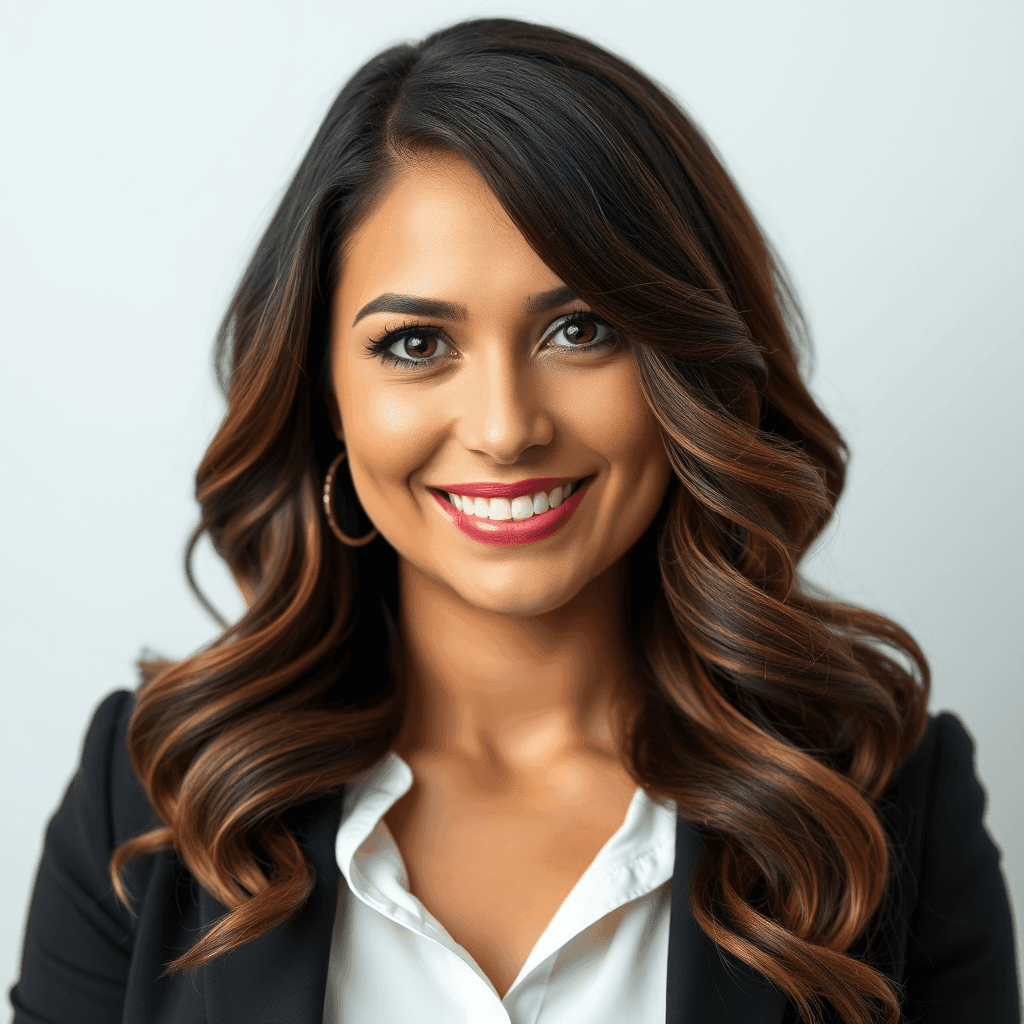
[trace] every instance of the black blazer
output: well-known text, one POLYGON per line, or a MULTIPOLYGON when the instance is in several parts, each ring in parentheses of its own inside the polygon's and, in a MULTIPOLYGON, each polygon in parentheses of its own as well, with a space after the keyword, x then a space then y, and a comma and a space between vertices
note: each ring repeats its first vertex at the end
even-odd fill
MULTIPOLYGON (((113 1024, 321 1024, 340 873, 333 848, 341 811, 341 792, 295 808, 289 820, 318 876, 312 897, 289 921, 190 975, 160 976, 167 962, 182 953, 225 908, 201 888, 173 853, 159 853, 134 862, 128 878, 138 916, 134 920, 112 894, 107 860, 116 845, 157 822, 126 755, 126 729, 134 697, 121 690, 103 700, 87 733, 81 765, 49 827, 29 912, 21 976, 10 992, 15 1024, 113 1024)), ((973 743, 957 717, 945 713, 931 719, 925 736, 887 793, 883 806, 885 824, 902 853, 898 882, 880 917, 884 925, 873 947, 874 963, 905 984, 904 1021, 958 1024, 1012 1024, 1020 1021, 1013 929, 999 852, 983 826, 984 792, 973 770, 973 743)), ((668 956, 667 1024, 790 1024, 799 1018, 785 996, 758 973, 716 948, 696 926, 689 908, 687 884, 702 841, 685 822, 678 825, 668 956)))

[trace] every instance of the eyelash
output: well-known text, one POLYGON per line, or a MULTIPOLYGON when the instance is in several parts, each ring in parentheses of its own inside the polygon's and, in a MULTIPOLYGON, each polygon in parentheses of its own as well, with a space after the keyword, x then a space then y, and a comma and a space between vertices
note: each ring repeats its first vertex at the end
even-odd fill
MULTIPOLYGON (((446 357, 433 356, 422 359, 412 360, 401 357, 389 351, 396 342, 416 336, 425 336, 441 338, 444 333, 441 329, 429 324, 413 323, 406 323, 399 329, 388 331, 378 339, 369 339, 366 348, 368 353, 378 356, 382 363, 402 367, 416 368, 431 365, 446 357)), ((618 341, 618 335, 604 319, 591 312, 580 311, 568 314, 556 320, 557 326, 548 336, 576 323, 591 323, 608 329, 609 333, 606 338, 576 347, 580 351, 592 352, 615 345, 618 341)), ((567 346, 557 346, 561 348, 572 348, 567 346)))

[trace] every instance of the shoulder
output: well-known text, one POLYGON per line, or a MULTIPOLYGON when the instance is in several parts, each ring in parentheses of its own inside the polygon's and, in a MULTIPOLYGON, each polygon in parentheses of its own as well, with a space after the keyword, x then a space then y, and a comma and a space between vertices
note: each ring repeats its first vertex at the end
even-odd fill
POLYGON ((978 1015, 992 1021, 1019 1021, 1013 925, 1000 851, 985 826, 986 794, 975 765, 975 742, 961 720, 950 712, 930 716, 926 731, 879 803, 879 812, 892 843, 893 857, 890 896, 882 910, 885 920, 882 967, 905 984, 907 1000, 903 1011, 912 1019, 942 1020, 979 1019, 978 1015))
POLYGON ((923 735, 879 802, 878 810, 894 847, 899 877, 899 895, 905 914, 913 913, 919 897, 926 852, 933 859, 945 833, 954 831, 969 819, 980 818, 984 812, 985 795, 974 769, 974 742, 961 720, 949 711, 930 716, 923 735))
POLYGON ((952 768, 966 769, 972 765, 975 745, 973 740, 960 718, 951 712, 943 711, 936 714, 929 714, 927 727, 918 743, 894 780, 894 785, 913 786, 926 781, 933 773, 952 768))
MULTIPOLYGON (((986 796, 975 767, 975 743, 960 718, 948 711, 930 716, 925 732, 880 801, 879 810, 890 836, 896 843, 905 878, 916 891, 923 870, 925 852, 932 860, 946 845, 941 840, 945 834, 953 835, 969 824, 980 825, 985 810, 986 796)), ((903 894, 916 901, 916 892, 903 894)))
POLYGON ((974 743, 961 720, 949 711, 929 716, 928 724, 920 740, 889 786, 879 804, 888 824, 907 840, 917 840, 935 792, 963 783, 968 775, 973 776, 974 743))
MULTIPOLYGON (((134 694, 119 690, 105 698, 96 709, 85 735, 79 766, 47 828, 25 929, 21 975, 10 995, 17 1020, 55 1020, 104 1021, 121 1020, 125 989, 140 919, 115 896, 110 870, 111 855, 123 841, 160 824, 130 763, 127 747, 127 727, 134 705, 134 694)), ((156 857, 142 857, 129 864, 126 880, 128 892, 140 898, 151 885, 156 857)))
POLYGON ((97 707, 85 735, 79 769, 72 783, 72 791, 91 813, 83 815, 82 821, 90 823, 94 829, 101 828, 107 833, 97 845, 112 849, 128 839, 161 824, 131 763, 127 743, 128 725, 135 706, 135 694, 127 690, 117 690, 105 697, 97 707))

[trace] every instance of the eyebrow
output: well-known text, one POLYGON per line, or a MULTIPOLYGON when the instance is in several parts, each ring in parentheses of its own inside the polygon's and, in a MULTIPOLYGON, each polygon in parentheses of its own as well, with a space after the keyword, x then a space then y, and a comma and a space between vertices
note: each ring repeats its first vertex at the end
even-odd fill
MULTIPOLYGON (((353 327, 362 319, 372 314, 383 312, 420 316, 458 322, 468 319, 468 309, 464 305, 437 299, 391 292, 382 294, 362 307, 352 322, 353 327)), ((531 314, 545 312, 577 299, 573 290, 566 285, 530 296, 523 303, 524 312, 531 314)))

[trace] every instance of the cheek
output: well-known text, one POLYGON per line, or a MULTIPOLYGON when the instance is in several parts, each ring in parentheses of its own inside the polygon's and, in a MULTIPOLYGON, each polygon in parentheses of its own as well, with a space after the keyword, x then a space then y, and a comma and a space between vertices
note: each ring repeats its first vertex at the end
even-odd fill
POLYGON ((668 462, 659 427, 644 397, 634 363, 630 360, 614 366, 614 372, 598 375, 576 395, 575 412, 578 435, 606 459, 623 478, 648 478, 655 467, 667 472, 668 462))
POLYGON ((353 480, 367 512, 372 516, 379 501, 390 502, 396 498, 396 491, 407 486, 408 478, 423 462, 437 442, 439 420, 421 394, 414 395, 415 387, 381 387, 377 374, 364 372, 359 365, 344 365, 339 368, 337 395, 342 412, 342 422, 353 480))

